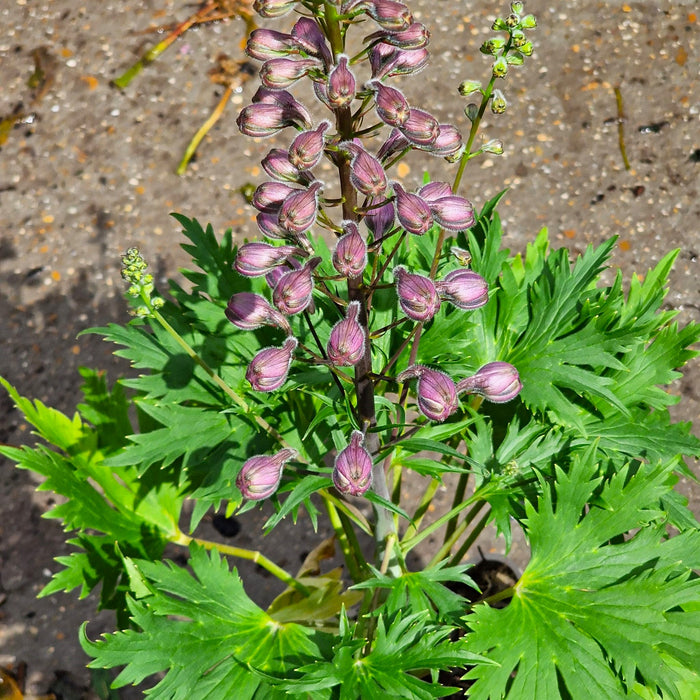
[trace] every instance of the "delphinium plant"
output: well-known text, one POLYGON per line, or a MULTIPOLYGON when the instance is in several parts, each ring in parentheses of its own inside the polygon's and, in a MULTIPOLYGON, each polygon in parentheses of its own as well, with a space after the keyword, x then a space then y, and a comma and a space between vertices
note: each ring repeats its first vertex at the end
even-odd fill
POLYGON ((179 215, 193 263, 188 288, 172 283, 168 295, 158 296, 142 255, 132 248, 123 260, 135 321, 96 329, 142 372, 109 388, 102 373, 83 369, 85 399, 72 419, 7 389, 47 445, 1 448, 2 453, 47 478, 42 486, 66 497, 49 515, 61 519, 76 548, 42 594, 80 588, 83 595, 100 585, 100 606, 116 610, 119 630, 93 641, 84 627, 80 639, 95 668, 123 667, 114 686, 140 682, 156 673, 149 695, 158 698, 429 698, 461 693, 477 698, 688 698, 697 693, 700 650, 699 524, 674 486, 679 474, 692 475, 682 458, 700 454, 700 445, 687 424, 671 423, 667 408, 677 399, 662 387, 676 379, 700 333, 695 323, 680 328, 662 302, 675 251, 642 277, 599 279, 615 243, 610 239, 571 261, 567 249, 550 250, 546 230, 519 256, 502 249, 497 199, 480 203, 476 181, 462 194, 466 164, 483 152, 502 153, 500 142, 479 143, 479 127, 486 110, 504 113, 503 80, 532 53, 533 18, 515 1, 482 48, 492 64, 487 82, 462 81, 468 135, 406 99, 400 85, 427 65, 429 32, 396 0, 255 0, 262 18, 299 14, 289 32, 261 28, 251 33, 246 53, 262 62, 259 89, 237 119, 243 135, 288 137, 287 148, 272 148, 261 163, 268 177, 251 196, 261 237, 237 247, 229 230, 219 241, 212 230, 179 215), (284 538, 303 510, 314 527, 326 515, 335 535, 312 552, 299 572, 287 571, 260 552, 204 540, 196 535, 201 518, 213 508, 232 516, 260 506, 270 513, 264 529, 284 538), (470 576, 471 547, 491 521, 509 547, 513 528, 523 529, 532 557, 515 584, 490 595, 480 594, 470 576), (452 182, 426 180, 416 192, 398 182, 395 166, 410 152, 447 159, 456 169, 452 182), (236 558, 253 560, 282 582, 283 591, 266 610, 251 601, 235 568, 236 558), (407 556, 430 536, 441 538, 430 560, 409 566, 407 556), (187 567, 161 558, 168 543, 190 548, 187 567), (313 87, 319 119, 292 92, 305 81, 313 87), (433 499, 443 483, 450 483, 452 504, 431 514, 433 499), (424 490, 416 506, 406 506, 406 478, 424 490), (323 567, 334 542, 343 556, 343 569, 323 567), (323 159, 335 178, 318 176, 323 159))

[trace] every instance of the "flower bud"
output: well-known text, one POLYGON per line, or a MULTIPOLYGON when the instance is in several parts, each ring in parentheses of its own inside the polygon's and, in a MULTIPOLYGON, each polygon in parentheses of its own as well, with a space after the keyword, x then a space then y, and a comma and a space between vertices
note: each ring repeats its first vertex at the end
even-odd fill
POLYGON ((282 108, 285 119, 292 125, 296 125, 301 129, 310 129, 313 124, 311 117, 307 109, 294 98, 292 94, 285 90, 273 89, 262 86, 257 90, 252 99, 253 104, 259 103, 276 105, 282 108))
POLYGON ((396 196, 396 210, 399 221, 406 231, 419 235, 425 234, 433 226, 433 217, 429 206, 419 195, 408 193, 396 182, 391 182, 396 196))
POLYGON ((381 162, 385 162, 395 154, 410 148, 412 147, 411 143, 408 140, 397 128, 394 128, 387 139, 378 150, 376 156, 381 162))
POLYGON ((484 278, 469 269, 458 269, 450 272, 442 279, 435 283, 438 292, 442 298, 460 309, 471 310, 481 307, 488 302, 488 286, 484 278))
POLYGON ((333 110, 333 107, 330 102, 328 95, 328 91, 327 82, 319 80, 314 80, 312 83, 313 90, 316 97, 319 101, 331 110, 333 110))
POLYGON ((253 194, 251 202, 256 209, 267 212, 279 209, 284 199, 295 192, 299 192, 303 190, 293 188, 285 184, 278 182, 271 181, 262 183, 257 187, 253 194))
POLYGON ((350 301, 347 310, 346 317, 334 325, 331 331, 326 351, 329 359, 335 366, 348 366, 355 365, 363 357, 365 349, 365 332, 358 320, 360 305, 359 301, 350 301))
POLYGON ((492 139, 485 144, 482 148, 483 152, 490 153, 496 155, 502 155, 504 151, 503 144, 502 140, 496 139, 492 139))
POLYGON ((409 117, 410 109, 409 104, 402 92, 395 88, 383 84, 377 80, 368 81, 367 87, 375 92, 375 102, 377 115, 385 123, 391 126, 397 127, 403 125, 409 117))
POLYGON ((453 196, 452 188, 448 183, 440 181, 433 181, 421 187, 418 191, 418 195, 430 205, 441 198, 453 196))
POLYGON ((314 58, 304 59, 298 58, 294 59, 290 58, 273 58, 264 62, 260 70, 261 83, 271 89, 279 89, 286 88, 290 86, 313 70, 321 67, 320 62, 314 58))
POLYGON ((482 44, 480 48, 480 52, 487 55, 496 55, 497 52, 505 46, 505 40, 499 38, 495 38, 487 41, 482 44))
POLYGON ((264 392, 272 391, 281 387, 286 379, 292 359, 292 354, 298 343, 294 336, 289 336, 281 347, 271 347, 263 349, 257 353, 247 368, 246 377, 254 390, 264 392))
POLYGON ((322 60, 326 67, 330 66, 332 62, 332 55, 325 38, 318 25, 314 20, 308 17, 302 17, 292 26, 291 34, 306 53, 322 60))
POLYGON ((316 257, 309 260, 304 266, 299 269, 290 270, 282 274, 273 289, 273 303, 282 314, 291 315, 304 311, 310 303, 314 286, 312 273, 321 261, 321 257, 316 257))
POLYGON ((395 0, 374 0, 367 6, 366 13, 385 29, 393 31, 400 31, 407 30, 411 25, 413 21, 412 15, 408 7, 404 4, 395 0))
POLYGON ((286 112, 282 106, 271 104, 259 103, 246 106, 240 113, 236 121, 240 131, 244 134, 248 136, 261 138, 273 135, 282 129, 293 124, 292 121, 286 118, 286 112))
POLYGON ((310 169, 316 166, 322 157, 325 143, 324 135, 331 123, 325 120, 320 123, 316 129, 306 131, 299 133, 290 146, 288 154, 289 162, 300 170, 310 169))
POLYGON ((345 222, 343 226, 344 234, 339 239, 333 253, 332 260, 334 268, 342 275, 346 277, 353 278, 361 276, 367 264, 368 258, 366 244, 359 232, 357 225, 353 222, 345 222))
POLYGON ((378 41, 399 48, 407 50, 412 50, 424 48, 429 44, 430 37, 430 33, 424 25, 418 22, 413 22, 406 30, 400 31, 395 31, 383 30, 370 34, 363 39, 365 43, 378 41))
POLYGON ((440 308, 441 301, 434 283, 430 278, 417 274, 407 272, 403 266, 397 266, 393 272, 397 285, 397 293, 400 305, 405 315, 413 320, 424 322, 431 320, 440 308))
POLYGON ((500 78, 505 78, 508 70, 508 64, 505 57, 501 56, 494 63, 492 67, 492 72, 495 77, 500 78))
POLYGON ((458 87, 458 91, 460 95, 464 96, 468 96, 478 91, 480 91, 482 86, 480 81, 476 80, 464 80, 458 87))
POLYGON ((229 321, 237 327, 244 330, 253 330, 265 325, 279 326, 289 334, 291 329, 287 320, 279 311, 273 308, 265 298, 258 294, 247 292, 240 292, 233 295, 229 301, 225 313, 229 321))
POLYGON ((261 455, 252 457, 244 463, 236 479, 236 485, 245 499, 252 500, 261 500, 269 497, 276 491, 279 485, 285 463, 298 455, 294 449, 284 449, 271 456, 261 455))
POLYGON ((335 487, 340 493, 358 496, 362 495, 370 488, 372 481, 372 457, 363 445, 364 439, 362 432, 355 430, 352 434, 348 446, 337 455, 332 475, 335 487))
POLYGON ((516 13, 512 12, 504 19, 506 25, 510 30, 518 25, 520 21, 520 17, 516 13))
POLYGON ((522 13, 524 6, 522 2, 516 1, 511 3, 511 12, 518 15, 522 13))
POLYGON ((311 173, 304 171, 300 171, 290 162, 288 152, 282 149, 272 149, 263 159, 261 163, 264 170, 269 176, 281 181, 294 182, 301 184, 308 185, 313 179, 311 173))
POLYGON ((511 36, 513 45, 516 49, 523 45, 527 40, 525 33, 521 30, 514 30, 511 36))
POLYGON ((239 247, 233 267, 241 274, 248 277, 256 277, 264 275, 277 266, 283 264, 290 255, 299 254, 305 254, 299 248, 290 245, 274 246, 261 242, 250 242, 239 247))
POLYGON ((283 202, 279 211, 278 221, 281 227, 294 234, 301 234, 308 230, 316 220, 318 205, 318 193, 323 185, 318 181, 314 181, 307 189, 293 192, 283 202))
POLYGON ((534 49, 533 45, 531 41, 527 41, 518 48, 519 52, 525 56, 531 56, 534 49))
POLYGON ((494 114, 503 114, 506 110, 507 106, 507 102, 503 94, 500 90, 494 90, 492 99, 491 104, 491 109, 494 114))
POLYGON ((372 234, 375 241, 381 238, 392 228, 395 218, 395 211, 393 202, 387 201, 384 205, 374 208, 369 209, 365 214, 363 220, 368 229, 372 234))
POLYGON ((274 240, 286 240, 295 241, 295 236, 281 226, 278 221, 279 211, 271 210, 258 213, 256 220, 259 230, 266 236, 274 240))
POLYGON ((249 35, 245 51, 249 57, 263 61, 273 58, 287 56, 292 53, 299 53, 298 46, 291 35, 268 29, 256 29, 249 35))
POLYGON ((537 24, 536 19, 533 14, 529 14, 522 17, 521 22, 521 27, 524 29, 532 29, 536 28, 537 24))
POLYGON ((455 256, 460 265, 467 267, 470 265, 472 258, 470 252, 464 249, 454 246, 450 250, 451 254, 455 256))
POLYGON ((328 77, 327 90, 328 99, 330 106, 334 109, 347 105, 354 99, 356 90, 356 81, 353 73, 348 67, 348 57, 341 54, 338 58, 338 64, 333 68, 328 77))
POLYGON ((452 195, 454 196, 444 197, 429 203, 430 210, 433 216, 434 220, 444 228, 450 231, 462 231, 471 227, 474 223, 474 213, 471 203, 463 197, 452 195))
POLYGON ((475 374, 460 381, 457 385, 458 394, 463 392, 479 394, 489 401, 497 403, 503 403, 512 400, 520 393, 522 386, 517 369, 509 363, 497 361, 489 363, 481 367, 475 374))
POLYGON ((415 377, 419 378, 416 389, 419 409, 425 417, 432 421, 443 422, 457 409, 457 392, 455 384, 451 378, 445 373, 419 365, 413 365, 397 376, 397 381, 404 382, 415 377))
POLYGON ((373 79, 380 79, 400 75, 416 73, 426 66, 429 59, 429 55, 427 49, 403 50, 380 42, 371 48, 369 54, 369 60, 373 79))
POLYGON ((411 142, 420 146, 431 146, 435 141, 439 134, 439 125, 437 119, 426 111, 418 109, 411 108, 409 112, 409 117, 400 128, 401 133, 411 142))
POLYGON ((439 127, 439 132, 438 136, 432 144, 424 149, 432 155, 445 158, 450 162, 455 162, 461 155, 465 147, 460 133, 455 126, 448 124, 441 124, 439 127))
POLYGON ((465 116, 472 122, 478 117, 479 107, 476 103, 469 103, 464 110, 465 116))
POLYGON ((353 186, 360 192, 370 197, 378 197, 383 195, 386 191, 388 184, 384 169, 379 161, 368 153, 363 147, 351 142, 345 142, 339 145, 341 149, 351 153, 353 157, 350 164, 351 172, 350 176, 353 186))
POLYGON ((281 17, 290 12, 299 0, 254 0, 253 9, 261 16, 267 18, 272 18, 281 17))

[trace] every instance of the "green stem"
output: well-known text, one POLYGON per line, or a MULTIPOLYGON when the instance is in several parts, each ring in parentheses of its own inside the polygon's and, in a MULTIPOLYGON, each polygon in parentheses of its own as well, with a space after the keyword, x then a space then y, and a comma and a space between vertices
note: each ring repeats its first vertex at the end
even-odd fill
POLYGON ((477 523, 469 535, 465 540, 459 549, 452 557, 449 565, 452 566, 458 564, 474 543, 486 526, 491 514, 490 508, 477 523))
POLYGON ((311 591, 287 572, 257 550, 250 550, 201 539, 190 537, 179 531, 178 536, 169 540, 175 544, 187 547, 192 541, 208 550, 216 550, 221 553, 230 556, 251 561, 259 565, 287 585, 293 588, 306 596, 310 595, 311 591))
MULTIPOLYGON (((463 500, 469 477, 469 473, 468 472, 460 474, 460 475, 456 489, 453 498, 452 506, 453 508, 463 500)), ((447 541, 454 532, 457 524, 457 517, 448 522, 446 529, 443 544, 447 541)))
MULTIPOLYGON (((347 521, 347 516, 345 516, 345 523, 341 515, 332 502, 328 498, 324 499, 330 522, 334 530, 344 556, 345 561, 352 579, 356 584, 364 579, 361 569, 361 554, 353 546, 348 533, 348 528, 354 534, 352 528, 347 521)), ((356 538, 353 538, 356 544, 356 538)))
POLYGON ((480 501, 475 504, 467 514, 464 519, 455 529, 451 536, 445 539, 444 544, 434 557, 432 563, 437 563, 449 555, 452 548, 464 533, 481 509, 486 505, 486 501, 480 501))
POLYGON ((406 531, 404 538, 410 539, 417 533, 423 519, 431 504, 435 494, 441 483, 439 479, 433 478, 429 483, 418 506, 415 511, 411 522, 406 531))

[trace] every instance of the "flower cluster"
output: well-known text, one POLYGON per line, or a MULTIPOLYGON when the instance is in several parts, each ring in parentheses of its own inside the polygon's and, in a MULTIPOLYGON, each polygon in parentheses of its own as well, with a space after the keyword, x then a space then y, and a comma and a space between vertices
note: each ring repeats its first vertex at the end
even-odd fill
MULTIPOLYGON (((268 241, 247 242, 239 248, 234 269, 247 277, 264 277, 270 293, 235 293, 225 309, 228 320, 243 331, 267 325, 281 329, 286 337, 280 346, 263 348, 251 359, 245 375, 253 390, 270 393, 284 386, 296 351, 308 355, 305 360, 326 366, 336 375, 354 367, 355 382, 367 380, 372 363, 371 333, 372 295, 395 253, 384 254, 383 242, 393 236, 423 236, 436 228, 449 233, 468 230, 475 222, 472 204, 444 182, 431 182, 412 192, 387 175, 391 167, 413 149, 454 162, 469 156, 458 128, 409 103, 392 79, 417 73, 427 64, 430 35, 424 24, 415 21, 407 4, 394 0, 338 0, 334 3, 313 3, 291 0, 256 0, 253 7, 262 17, 280 17, 303 7, 312 15, 298 18, 288 33, 264 28, 251 32, 246 49, 248 56, 261 62, 260 87, 236 120, 242 134, 258 138, 278 134, 289 127, 297 131, 286 148, 273 147, 261 161, 269 180, 259 185, 252 196, 258 229, 268 241), (318 353, 299 344, 295 331, 299 316, 313 329, 318 323, 314 294, 326 294, 336 307, 337 317, 325 342, 317 337, 318 353), (316 98, 328 111, 330 117, 315 124, 310 111, 288 90, 303 78, 311 81, 316 98), (345 31, 364 17, 377 27, 364 37, 365 47, 356 57, 345 54, 345 31), (341 201, 330 199, 316 171, 324 158, 337 168, 341 187, 341 201), (329 262, 316 255, 310 230, 321 226, 337 238, 329 262), (340 291, 336 282, 346 280, 347 293, 340 291)), ((441 275, 416 273, 399 264, 393 267, 399 313, 420 325, 432 321, 444 302, 461 311, 473 311, 489 302, 488 286, 483 277, 468 268, 468 252, 454 248, 461 267, 441 275)), ((512 400, 521 389, 516 369, 496 361, 456 384, 446 373, 414 364, 396 377, 398 383, 416 377, 418 406, 427 420, 444 421, 457 410, 459 393, 475 393, 495 402, 512 400)), ((372 483, 372 456, 364 445, 364 433, 356 430, 334 463, 333 482, 338 491, 356 496, 365 493, 372 483)), ((244 465, 238 485, 247 498, 263 498, 275 491, 280 480, 275 474, 290 457, 284 450, 273 457, 255 457, 244 465)), ((356 417, 366 426, 373 423, 374 408, 358 405, 356 417)))

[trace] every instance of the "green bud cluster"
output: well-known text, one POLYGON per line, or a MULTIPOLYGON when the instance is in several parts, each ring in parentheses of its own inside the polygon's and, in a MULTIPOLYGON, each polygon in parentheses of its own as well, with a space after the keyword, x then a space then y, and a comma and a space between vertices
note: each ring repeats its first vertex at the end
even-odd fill
POLYGON ((154 286, 153 276, 146 272, 148 265, 138 249, 132 246, 122 257, 122 267, 121 274, 123 279, 130 284, 127 290, 127 295, 135 299, 140 298, 147 302, 148 306, 140 306, 135 309, 135 315, 141 317, 151 316, 151 309, 159 309, 164 305, 164 301, 161 297, 153 296, 154 286))

